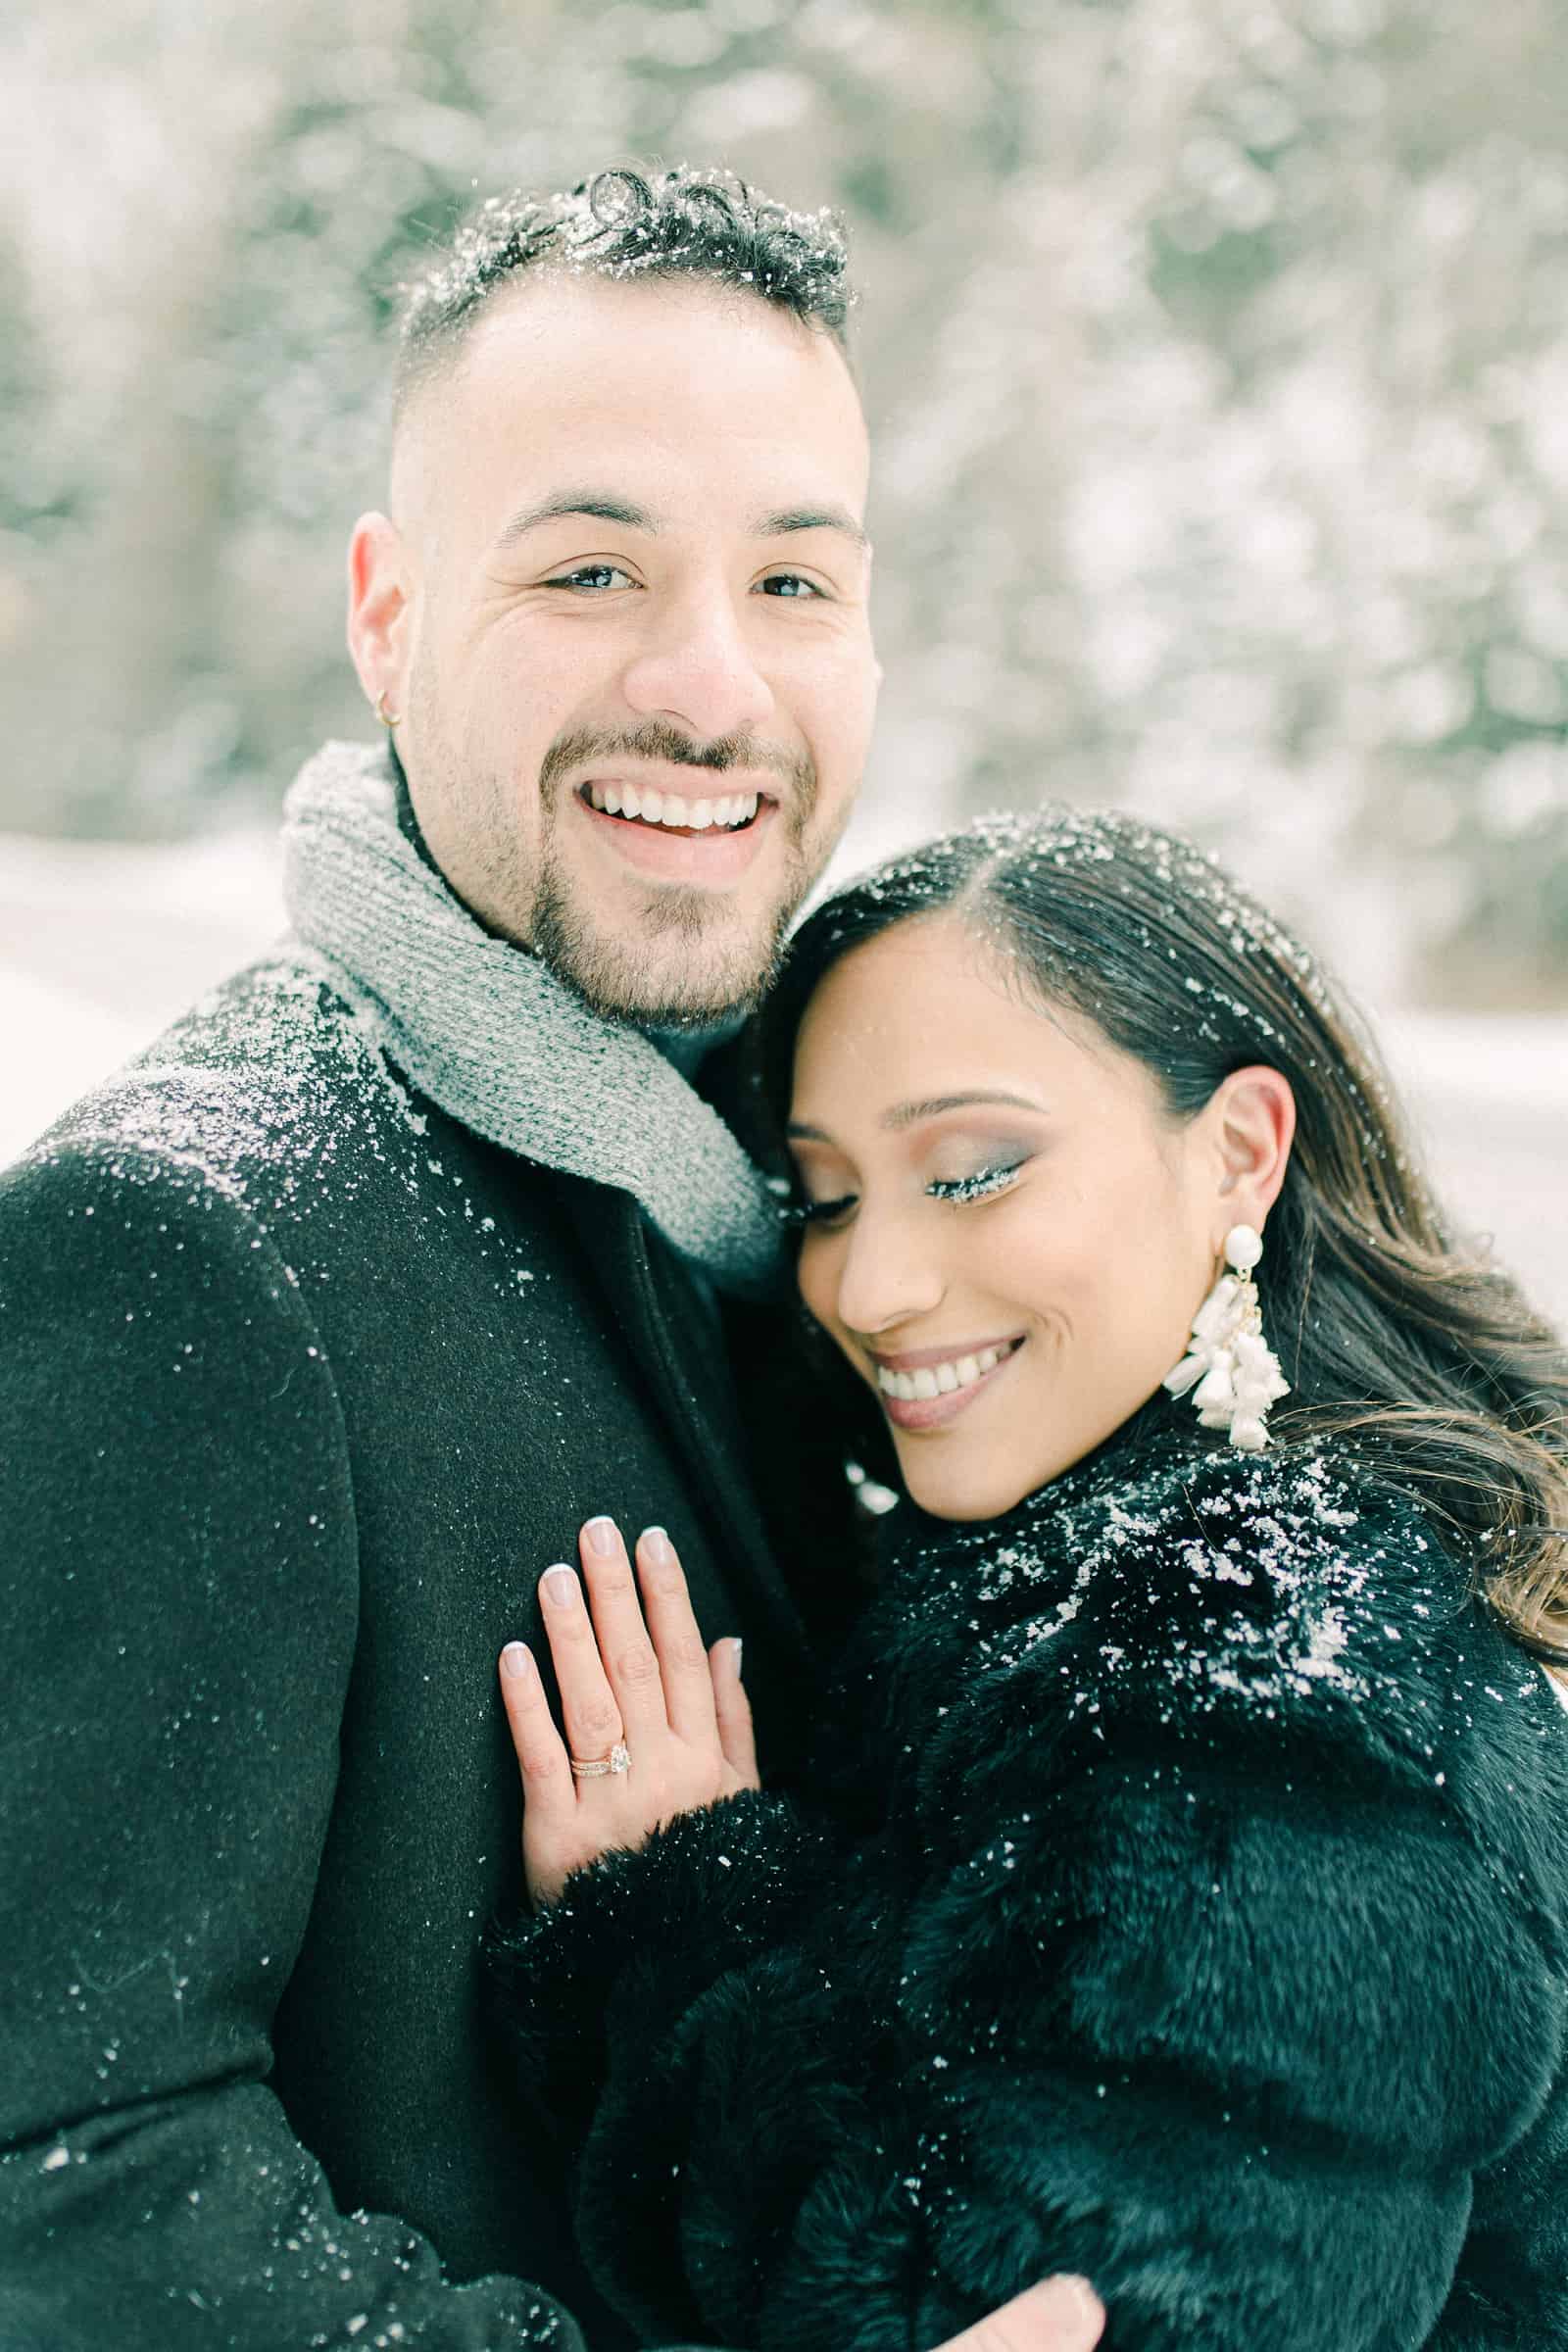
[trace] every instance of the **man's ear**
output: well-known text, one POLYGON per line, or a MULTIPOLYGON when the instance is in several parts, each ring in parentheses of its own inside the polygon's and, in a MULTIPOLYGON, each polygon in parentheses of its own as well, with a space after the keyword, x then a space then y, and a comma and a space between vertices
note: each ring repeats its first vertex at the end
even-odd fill
POLYGON ((1223 1218, 1223 1230, 1216 1235, 1216 1255, 1225 1231, 1237 1224, 1249 1224, 1260 1233, 1284 1181, 1297 1125, 1294 1092, 1282 1073, 1267 1065, 1253 1065, 1229 1075, 1204 1108, 1217 1215, 1223 1218))
POLYGON ((411 656, 412 587, 407 548, 396 525, 383 514, 370 513, 359 517, 348 550, 348 646, 362 685, 373 707, 384 695, 386 708, 401 717, 406 707, 405 690, 411 656))

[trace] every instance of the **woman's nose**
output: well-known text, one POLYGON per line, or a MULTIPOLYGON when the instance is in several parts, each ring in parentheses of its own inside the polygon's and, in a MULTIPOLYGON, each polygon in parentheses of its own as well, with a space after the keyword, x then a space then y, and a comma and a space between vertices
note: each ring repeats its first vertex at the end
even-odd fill
POLYGON ((621 680, 625 699, 640 714, 676 720, 703 742, 750 735, 764 727, 774 713, 774 695, 758 665, 743 619, 727 587, 716 585, 669 604, 653 617, 654 633, 632 660, 621 680))
POLYGON ((869 1340, 877 1338, 939 1306, 945 1295, 946 1277, 938 1252, 920 1242, 909 1222, 898 1217, 872 1221, 861 1211, 851 1228, 840 1271, 837 1305, 843 1327, 869 1340))

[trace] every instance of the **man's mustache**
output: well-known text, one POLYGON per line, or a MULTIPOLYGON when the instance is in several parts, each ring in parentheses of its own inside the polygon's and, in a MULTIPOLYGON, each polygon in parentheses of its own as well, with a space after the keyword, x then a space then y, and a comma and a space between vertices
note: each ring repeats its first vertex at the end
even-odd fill
POLYGON ((651 720, 631 729, 580 728, 558 737, 543 757, 539 778, 541 794, 548 794, 564 774, 583 765, 623 759, 642 760, 720 773, 737 769, 777 774, 792 786, 788 804, 794 813, 805 813, 815 800, 816 771, 810 759, 743 735, 719 737, 702 744, 663 721, 651 720))

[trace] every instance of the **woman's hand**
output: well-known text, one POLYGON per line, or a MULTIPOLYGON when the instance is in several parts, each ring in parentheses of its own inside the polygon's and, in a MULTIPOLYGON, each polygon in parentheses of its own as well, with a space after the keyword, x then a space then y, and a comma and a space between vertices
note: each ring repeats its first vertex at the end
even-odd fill
POLYGON ((661 1823, 759 1785, 750 1710, 740 1680, 740 1642, 723 1639, 705 1651, 677 1556, 662 1529, 645 1530, 636 1548, 643 1606, 620 1535, 612 1520, 598 1517, 584 1525, 578 1543, 588 1592, 570 1567, 557 1565, 541 1578, 541 1607, 562 1698, 565 1739, 557 1731, 534 1659, 522 1642, 509 1642, 501 1658, 501 1688, 524 1794, 523 1856, 529 1894, 537 1907, 556 1900, 567 1876, 612 1849, 635 1849, 661 1823))

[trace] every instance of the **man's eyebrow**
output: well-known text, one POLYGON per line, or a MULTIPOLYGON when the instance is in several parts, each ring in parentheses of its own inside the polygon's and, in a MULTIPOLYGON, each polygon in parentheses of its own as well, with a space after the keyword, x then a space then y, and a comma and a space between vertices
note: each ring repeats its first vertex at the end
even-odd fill
POLYGON ((655 535, 660 527, 652 515, 632 502, 594 490, 570 488, 549 496, 514 514, 497 537, 497 547, 508 545, 548 521, 581 516, 599 519, 655 535))
POLYGON ((784 509, 759 517, 755 527, 759 536, 777 536, 822 529, 832 530, 846 536, 859 549, 867 549, 871 543, 864 528, 848 509, 837 506, 784 509))
MULTIPOLYGON (((1044 1104, 1031 1098, 1000 1090, 977 1090, 898 1104, 882 1114, 879 1123, 883 1128, 898 1131, 956 1109, 977 1105, 999 1105, 1021 1108, 1039 1115, 1048 1115, 1044 1104)), ((806 1123, 791 1121, 785 1131, 791 1139, 829 1143, 833 1140, 825 1131, 806 1123)))

